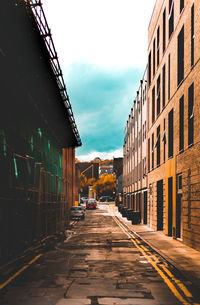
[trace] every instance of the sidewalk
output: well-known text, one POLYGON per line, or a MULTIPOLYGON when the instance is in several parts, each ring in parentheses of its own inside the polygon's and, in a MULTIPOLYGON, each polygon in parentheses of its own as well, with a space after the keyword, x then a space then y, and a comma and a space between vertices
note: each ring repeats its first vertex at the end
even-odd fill
POLYGON ((145 225, 132 225, 131 221, 129 221, 125 218, 118 212, 118 208, 114 205, 113 207, 115 215, 122 219, 129 228, 133 231, 143 240, 148 244, 156 251, 164 257, 169 262, 177 268, 183 275, 185 277, 190 281, 200 288, 200 252, 194 249, 189 247, 178 240, 176 240, 171 237, 167 236, 163 233, 159 231, 154 231, 145 225))

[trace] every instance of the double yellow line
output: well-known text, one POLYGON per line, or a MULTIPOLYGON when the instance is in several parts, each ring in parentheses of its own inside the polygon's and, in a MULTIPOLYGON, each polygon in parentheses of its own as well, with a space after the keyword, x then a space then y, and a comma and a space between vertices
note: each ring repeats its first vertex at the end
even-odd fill
MULTIPOLYGON (((36 256, 29 262, 21 268, 15 273, 11 276, 4 282, 1 284, 0 285, 0 291, 4 288, 9 284, 16 278, 24 271, 28 268, 39 259, 42 255, 43 254, 40 254, 36 256)), ((72 222, 72 226, 76 225, 78 222, 79 221, 75 220, 72 222)), ((33 248, 29 248, 29 250, 35 248, 31 247, 33 248)), ((21 258, 24 257, 23 255, 21 258)))
POLYGON ((184 305, 200 305, 199 303, 197 303, 193 302, 193 296, 184 284, 172 274, 168 267, 167 263, 165 263, 161 261, 152 253, 151 252, 149 256, 149 249, 148 249, 143 245, 141 245, 139 241, 132 233, 128 231, 127 227, 121 222, 119 220, 116 216, 112 216, 116 223, 131 240, 134 245, 146 258, 147 259, 162 278, 167 285, 178 300, 184 305), (180 290, 178 292, 177 286, 180 290), (157 265, 159 262, 159 266, 157 265))
POLYGON ((25 265, 14 274, 7 279, 4 283, 0 284, 0 290, 1 290, 16 278, 25 270, 29 267, 37 260, 43 255, 41 254, 38 255, 33 259, 25 265))

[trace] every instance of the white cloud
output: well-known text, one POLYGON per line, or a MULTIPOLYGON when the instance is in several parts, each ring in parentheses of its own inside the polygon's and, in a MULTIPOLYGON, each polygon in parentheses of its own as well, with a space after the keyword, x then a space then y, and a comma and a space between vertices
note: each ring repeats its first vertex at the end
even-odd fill
POLYGON ((113 159, 113 157, 117 158, 119 157, 123 157, 123 149, 121 149, 123 148, 119 149, 109 152, 100 152, 94 151, 86 155, 77 155, 78 160, 83 161, 89 161, 93 160, 97 157, 98 157, 103 160, 108 159, 113 159))
POLYGON ((43 0, 44 9, 47 16, 48 22, 53 34, 53 38, 55 42, 56 48, 60 57, 62 66, 66 67, 74 62, 89 62, 101 66, 119 66, 119 67, 131 65, 145 67, 147 60, 147 37, 148 27, 155 0, 98 0, 56 0, 43 0))

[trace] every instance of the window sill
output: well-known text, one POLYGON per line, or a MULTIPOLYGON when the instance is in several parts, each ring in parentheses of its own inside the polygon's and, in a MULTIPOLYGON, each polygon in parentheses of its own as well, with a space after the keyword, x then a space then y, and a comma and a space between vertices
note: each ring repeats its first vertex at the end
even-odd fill
POLYGON ((190 143, 192 144, 189 144, 187 148, 192 148, 190 147, 194 146, 194 143, 190 143))
POLYGON ((184 152, 184 149, 181 149, 178 154, 180 154, 184 152))
POLYGON ((184 77, 177 86, 177 90, 180 88, 183 83, 185 79, 184 77))
POLYGON ((184 6, 180 13, 179 18, 181 18, 181 15, 182 17, 184 10, 184 6))

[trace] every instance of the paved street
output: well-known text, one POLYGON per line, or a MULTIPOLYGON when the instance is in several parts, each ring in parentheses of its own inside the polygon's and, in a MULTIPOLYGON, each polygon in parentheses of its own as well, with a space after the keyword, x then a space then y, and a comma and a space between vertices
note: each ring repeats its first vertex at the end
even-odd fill
POLYGON ((27 268, 1 289, 1 294, 0 305, 85 305, 89 304, 94 305, 112 305, 116 304, 125 305, 159 305, 198 304, 193 298, 193 288, 188 281, 180 278, 176 270, 133 235, 123 224, 119 218, 115 217, 113 205, 111 205, 101 203, 96 210, 87 210, 85 221, 74 222, 74 226, 67 233, 67 239, 45 253, 35 252, 35 261, 30 260, 27 268))

